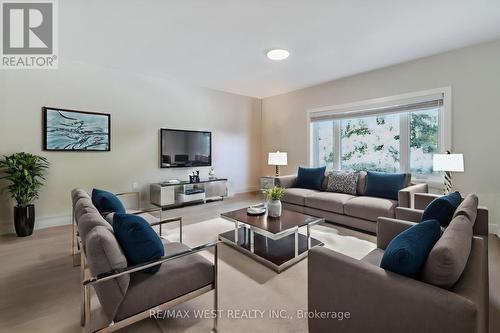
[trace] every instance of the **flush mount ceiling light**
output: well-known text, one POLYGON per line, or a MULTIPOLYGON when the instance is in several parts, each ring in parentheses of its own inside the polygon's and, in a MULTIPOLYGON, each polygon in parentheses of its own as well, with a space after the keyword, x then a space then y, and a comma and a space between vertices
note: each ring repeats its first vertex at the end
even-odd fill
POLYGON ((283 60, 289 57, 290 54, 289 51, 288 51, 284 49, 272 49, 266 52, 267 57, 272 60, 277 61, 283 60))

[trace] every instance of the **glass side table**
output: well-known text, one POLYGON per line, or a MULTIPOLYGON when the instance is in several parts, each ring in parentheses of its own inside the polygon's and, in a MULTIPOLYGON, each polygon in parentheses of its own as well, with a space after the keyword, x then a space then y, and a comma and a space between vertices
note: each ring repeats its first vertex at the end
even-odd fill
POLYGON ((264 191, 271 188, 276 185, 277 181, 276 177, 274 176, 264 176, 260 178, 260 187, 262 191, 264 191))

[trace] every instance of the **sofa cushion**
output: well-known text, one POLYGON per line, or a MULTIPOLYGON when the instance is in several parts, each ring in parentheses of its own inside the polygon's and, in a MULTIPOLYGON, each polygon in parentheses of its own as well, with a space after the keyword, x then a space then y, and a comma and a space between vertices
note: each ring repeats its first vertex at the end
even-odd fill
POLYGON ((298 205, 304 206, 305 204, 305 198, 313 194, 319 193, 319 191, 315 190, 299 188, 287 188, 283 197, 281 200, 283 202, 298 205))
POLYGON ((456 209, 452 219, 460 215, 466 216, 469 220, 470 221, 474 224, 477 216, 478 202, 478 198, 476 194, 470 194, 465 197, 465 198, 460 204, 457 209, 456 209))
POLYGON ((399 274, 413 278, 418 277, 427 259, 429 253, 440 237, 440 225, 438 220, 430 220, 416 224, 398 235, 389 243, 384 253, 380 266, 382 268, 399 274))
MULTIPOLYGON (((120 320, 173 299, 190 292, 213 283, 214 273, 213 268, 213 264, 202 256, 196 253, 164 263, 156 274, 152 275, 140 272, 132 273, 130 279, 130 284, 126 295, 115 316, 114 320, 120 320)), ((168 255, 173 255, 188 250, 188 247, 180 243, 166 243, 164 252, 168 255)))
POLYGON ((113 224, 114 214, 116 213, 108 213, 107 215, 103 216, 106 221, 112 226, 113 224))
POLYGON ((95 207, 90 198, 86 198, 82 197, 77 200, 74 205, 74 209, 75 213, 81 208, 90 206, 95 208, 95 207))
POLYGON ((73 206, 77 203, 79 199, 84 198, 90 199, 90 197, 87 192, 81 189, 76 188, 71 191, 71 194, 73 206))
MULTIPOLYGON (((86 257, 90 271, 93 276, 125 268, 127 267, 127 261, 112 231, 103 226, 95 226, 89 233, 85 243, 86 253, 86 257)), ((109 318, 113 318, 128 289, 130 279, 130 275, 123 275, 114 279, 96 284, 95 289, 100 302, 105 312, 109 318)))
POLYGON ((295 187, 309 189, 318 190, 322 190, 326 167, 313 168, 309 168, 299 167, 295 187))
MULTIPOLYGON (((366 183, 367 172, 365 171, 359 171, 358 174, 357 191, 357 195, 365 195, 366 183)), ((411 183, 411 174, 406 174, 405 187, 410 185, 411 183)))
MULTIPOLYGON (((141 217, 136 215, 115 213, 113 219, 113 228, 115 235, 125 254, 130 265, 135 265, 161 258, 164 254, 164 250, 162 242, 160 238, 146 220, 141 217)), ((151 273, 156 273, 160 268, 160 266, 155 266, 144 270, 144 272, 151 273)))
POLYGON ((449 290, 453 293, 470 301, 477 306, 477 327, 476 332, 493 332, 488 330, 488 320, 490 304, 489 299, 489 284, 488 253, 488 241, 487 237, 480 237, 472 236, 471 249, 467 263, 458 281, 449 290))
POLYGON ((358 173, 340 172, 334 171, 336 172, 329 172, 327 178, 328 179, 326 191, 339 193, 343 193, 352 195, 356 195, 357 189, 358 173))
POLYGON ((367 174, 366 171, 362 171, 358 172, 357 191, 357 195, 364 195, 365 193, 366 182, 366 178, 367 174))
POLYGON ((329 192, 318 192, 305 197, 305 206, 309 207, 342 214, 344 214, 344 204, 355 196, 349 194, 329 192))
POLYGON ((399 191, 407 186, 407 174, 403 173, 392 173, 380 172, 368 171, 367 173, 365 191, 365 195, 368 196, 386 198, 396 200, 398 200, 398 195, 399 191))
POLYGON ((382 260, 384 254, 384 250, 380 249, 381 248, 376 248, 370 252, 364 257, 360 260, 362 261, 379 267, 382 260))
POLYGON ((97 189, 93 189, 92 194, 92 201, 95 206, 99 212, 104 213, 116 212, 117 213, 124 213, 126 212, 125 208, 120 200, 117 196, 110 192, 105 191, 97 189))
POLYGON ((86 240, 88 235, 95 227, 100 226, 104 227, 110 231, 113 232, 111 225, 96 211, 92 212, 88 212, 81 215, 78 220, 78 228, 79 234, 84 246, 86 245, 86 240))
POLYGON ((326 174, 323 179, 322 188, 321 186, 321 191, 326 191, 327 189, 328 183, 329 177, 328 179, 328 174, 326 174))
MULTIPOLYGON (((137 210, 127 210, 127 214, 133 214, 141 217, 145 220, 150 224, 155 223, 160 221, 160 218, 153 215, 149 213, 143 213, 137 214, 137 210)), ((105 220, 111 225, 113 225, 114 213, 109 213, 105 216, 105 220)))
POLYGON ((449 224, 452 219, 453 215, 455 211, 459 205, 461 200, 461 196, 459 192, 454 192, 447 195, 441 196, 433 200, 429 204, 425 209, 422 216, 422 221, 433 219, 440 220, 441 226, 445 227, 449 224))
POLYGON ((470 254, 473 234, 473 224, 466 216, 460 215, 453 219, 449 225, 444 231, 441 237, 430 252, 422 272, 422 281, 444 288, 450 288, 457 282, 465 268, 470 254))
POLYGON ((98 211, 93 204, 90 198, 80 198, 74 207, 74 216, 77 221, 77 224, 82 215, 86 213, 92 212, 99 213, 98 211))
POLYGON ((347 215, 372 221, 377 221, 377 217, 395 217, 395 207, 397 207, 398 203, 397 201, 389 199, 373 197, 362 196, 360 197, 355 197, 347 201, 344 205, 344 213, 347 215))
MULTIPOLYGON (((80 220, 82 216, 88 213, 95 213, 100 215, 100 214, 93 206, 91 207, 86 207, 78 211, 78 214, 75 214, 75 220, 78 226, 80 220)), ((102 215, 101 216, 102 218, 102 215)))

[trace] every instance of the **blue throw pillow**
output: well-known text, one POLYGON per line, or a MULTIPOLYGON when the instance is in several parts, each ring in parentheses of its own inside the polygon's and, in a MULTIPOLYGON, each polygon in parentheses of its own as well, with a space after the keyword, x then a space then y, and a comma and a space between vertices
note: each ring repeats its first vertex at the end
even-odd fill
POLYGON ((100 213, 119 213, 123 214, 126 212, 125 208, 120 200, 117 196, 112 193, 102 190, 97 189, 93 189, 91 198, 94 205, 100 213))
MULTIPOLYGON (((135 265, 161 258, 164 254, 164 247, 160 238, 146 220, 139 216, 130 214, 123 214, 115 213, 113 219, 113 228, 115 236, 124 252, 129 265, 135 265)), ((160 265, 143 270, 143 272, 151 273, 155 273, 160 269, 160 265)))
POLYGON ((325 174, 326 167, 313 168, 309 168, 299 167, 298 169, 298 173, 296 182, 295 187, 309 189, 318 190, 322 190, 322 187, 325 174))
POLYGON ((379 172, 367 171, 365 192, 364 196, 368 196, 386 198, 394 200, 398 200, 398 192, 407 186, 407 175, 403 173, 393 173, 379 172))
POLYGON ((413 226, 396 236, 388 245, 384 253, 380 266, 381 268, 403 275, 413 278, 418 277, 424 265, 431 250, 439 239, 441 231, 439 221, 435 220, 429 220, 417 224, 413 226))
POLYGON ((451 221, 455 211, 461 203, 461 196, 459 192, 454 192, 447 195, 438 197, 431 202, 425 209, 422 216, 422 221, 433 219, 438 220, 443 227, 447 227, 451 221))

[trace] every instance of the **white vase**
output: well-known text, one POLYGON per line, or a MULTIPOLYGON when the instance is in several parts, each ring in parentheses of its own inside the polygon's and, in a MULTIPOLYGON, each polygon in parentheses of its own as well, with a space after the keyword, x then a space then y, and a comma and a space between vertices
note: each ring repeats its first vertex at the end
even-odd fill
POLYGON ((209 177, 209 179, 215 179, 216 177, 216 175, 213 167, 210 167, 210 169, 208 173, 209 177))
POLYGON ((268 203, 267 207, 268 211, 268 215, 272 217, 280 217, 282 212, 282 205, 280 200, 270 200, 268 203))

